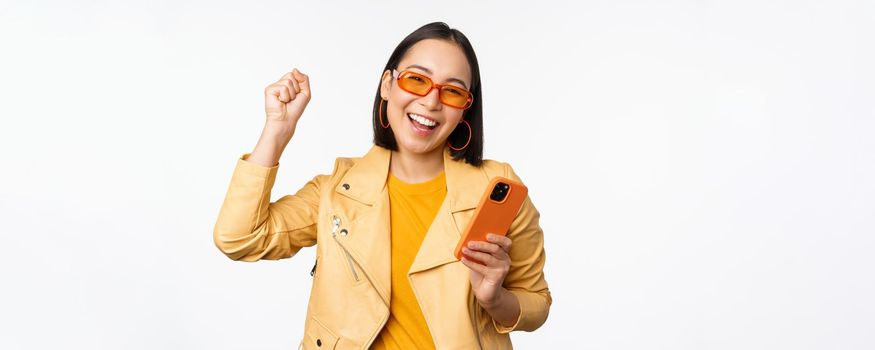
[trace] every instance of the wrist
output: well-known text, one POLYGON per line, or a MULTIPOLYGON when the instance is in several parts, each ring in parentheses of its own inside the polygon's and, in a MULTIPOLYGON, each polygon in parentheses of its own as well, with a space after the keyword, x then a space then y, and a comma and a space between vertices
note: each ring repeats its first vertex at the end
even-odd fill
POLYGON ((248 161, 267 167, 272 167, 277 165, 279 159, 290 139, 282 134, 275 131, 269 130, 266 128, 263 132, 249 158, 248 161))
POLYGON ((284 125, 280 126, 269 123, 265 125, 261 135, 261 140, 269 143, 280 145, 283 147, 289 142, 293 135, 295 131, 295 127, 290 128, 284 125))
POLYGON ((478 302, 482 307, 488 311, 497 309, 501 307, 508 296, 510 292, 502 286, 493 300, 482 301, 478 300, 478 302))

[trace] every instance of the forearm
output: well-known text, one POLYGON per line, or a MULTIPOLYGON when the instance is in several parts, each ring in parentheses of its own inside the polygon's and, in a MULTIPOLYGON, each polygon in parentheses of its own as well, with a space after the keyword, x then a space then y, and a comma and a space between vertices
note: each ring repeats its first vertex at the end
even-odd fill
POLYGON ((503 326, 510 327, 514 325, 520 316, 520 303, 516 296, 505 288, 501 288, 499 296, 494 304, 488 305, 480 304, 491 316, 496 322, 503 326))
POLYGON ((289 142, 294 131, 284 130, 274 127, 266 126, 258 142, 247 161, 255 163, 265 167, 273 167, 278 165, 278 161, 283 151, 289 142))

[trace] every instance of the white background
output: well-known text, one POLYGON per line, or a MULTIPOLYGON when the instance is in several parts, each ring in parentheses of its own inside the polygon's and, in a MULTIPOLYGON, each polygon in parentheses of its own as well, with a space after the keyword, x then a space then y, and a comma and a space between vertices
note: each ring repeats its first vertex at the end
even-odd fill
POLYGON ((247 263, 231 261, 213 246, 212 231, 237 158, 254 147, 263 125, 263 88, 296 66, 311 76, 313 97, 282 160, 272 200, 295 191, 316 174, 330 172, 335 156, 362 156, 371 145, 370 111, 381 70, 393 48, 408 32, 437 19, 463 31, 475 45, 482 71, 486 133, 485 157, 510 162, 529 187, 545 232, 548 280, 554 300, 548 321, 536 333, 513 332, 516 348, 645 349, 875 349, 875 106, 875 5, 862 1, 589 1, 572 3, 443 1, 433 4, 399 1, 368 4, 361 2, 75 1, 0 1, 0 146, 3 150, 0 197, 0 349, 291 349, 302 335, 314 249, 287 260, 247 263))

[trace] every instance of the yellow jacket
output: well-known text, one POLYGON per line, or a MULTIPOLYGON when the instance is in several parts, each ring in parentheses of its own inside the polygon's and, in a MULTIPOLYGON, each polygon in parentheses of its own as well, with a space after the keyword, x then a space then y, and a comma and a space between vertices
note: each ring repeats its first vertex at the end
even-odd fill
MULTIPOLYGON (((214 229, 214 244, 231 259, 252 262, 262 259, 274 260, 292 257, 303 247, 317 245, 312 285, 301 346, 306 349, 367 349, 383 327, 389 316, 390 280, 390 235, 389 200, 385 184, 388 175, 391 152, 379 146, 373 146, 363 158, 337 158, 332 174, 316 176, 293 195, 286 195, 271 204, 269 196, 279 167, 264 167, 247 161, 248 153, 238 159, 229 188, 214 229)), ((533 331, 545 323, 552 300, 543 272, 544 263, 543 232, 539 225, 539 213, 528 197, 507 232, 513 242, 510 253, 512 263, 503 285, 519 299, 521 312, 516 324, 510 328, 500 325, 477 303, 471 290, 468 268, 454 257, 453 252, 490 179, 498 175, 520 181, 509 164, 485 159, 481 169, 454 159, 445 150, 444 157, 447 195, 425 237, 408 274, 409 281, 420 305, 437 349, 512 349, 509 332, 516 330, 533 331)))

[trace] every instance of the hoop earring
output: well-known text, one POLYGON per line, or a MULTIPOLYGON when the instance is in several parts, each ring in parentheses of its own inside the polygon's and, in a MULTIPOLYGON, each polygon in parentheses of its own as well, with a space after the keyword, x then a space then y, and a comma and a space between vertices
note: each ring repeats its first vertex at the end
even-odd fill
POLYGON ((384 125, 383 122, 382 109, 383 111, 383 104, 385 100, 381 99, 380 104, 378 111, 379 115, 379 122, 381 126, 381 127, 385 129, 390 127, 390 125, 388 123, 384 125))
POLYGON ((471 140, 472 136, 472 129, 470 125, 467 121, 463 119, 462 122, 464 122, 468 128, 469 130, 469 134, 466 142, 465 145, 459 148, 453 147, 450 143, 448 139, 447 143, 448 147, 456 151, 464 150, 469 144, 471 140))

